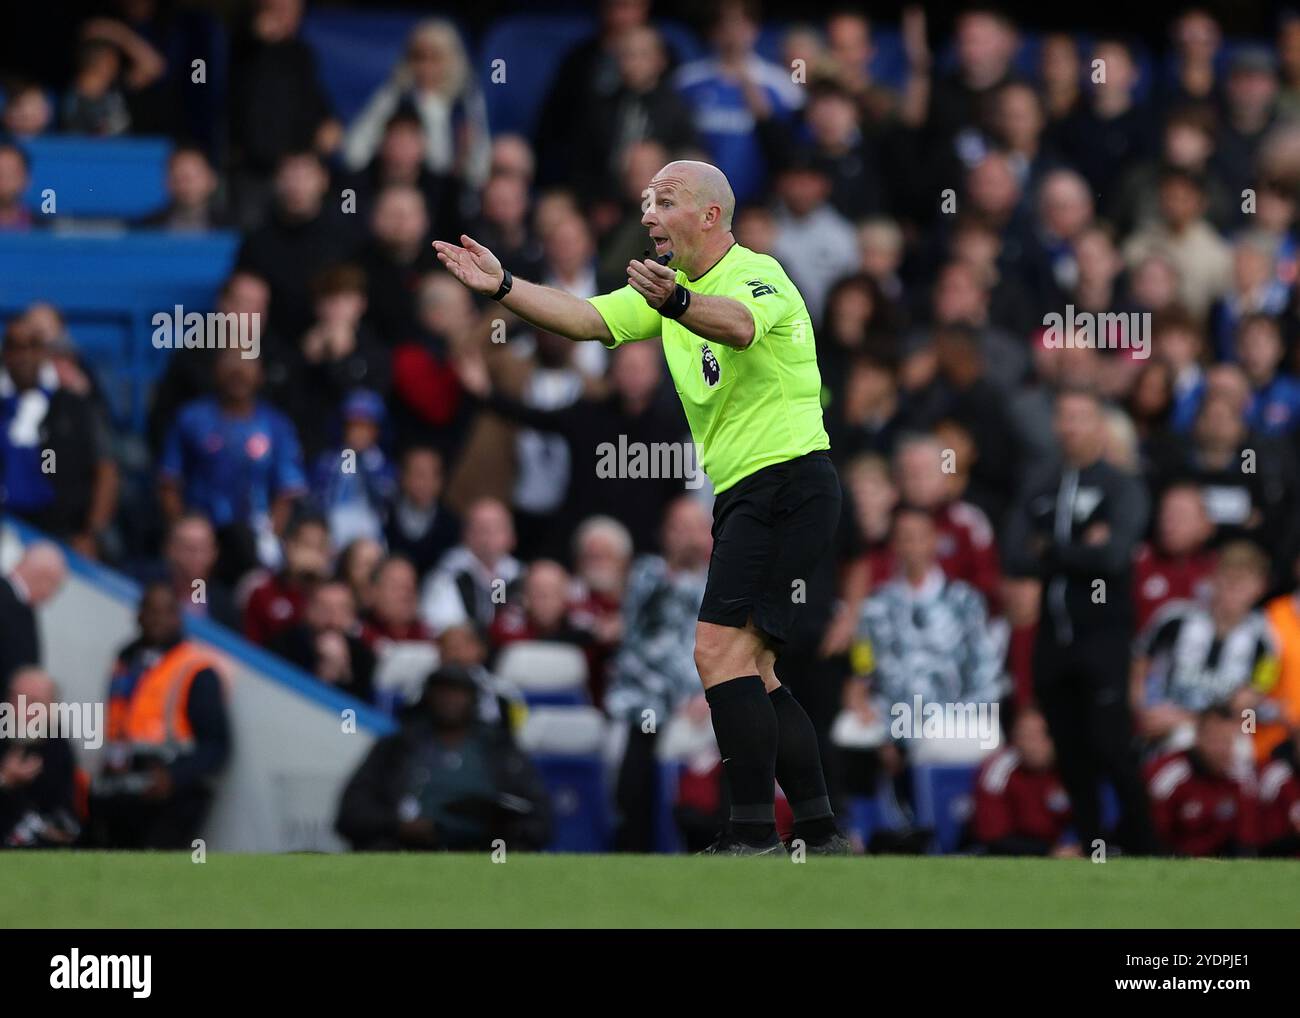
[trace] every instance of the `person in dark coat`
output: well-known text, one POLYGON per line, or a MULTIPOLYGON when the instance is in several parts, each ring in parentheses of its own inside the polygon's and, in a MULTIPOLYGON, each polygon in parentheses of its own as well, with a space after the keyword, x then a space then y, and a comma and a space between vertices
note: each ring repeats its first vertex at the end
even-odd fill
POLYGON ((347 784, 340 805, 335 829, 359 851, 487 850, 500 838, 510 850, 537 850, 549 841, 551 826, 548 795, 532 763, 504 731, 477 723, 478 690, 472 675, 460 666, 444 666, 429 676, 422 699, 405 714, 399 731, 378 741, 347 784))

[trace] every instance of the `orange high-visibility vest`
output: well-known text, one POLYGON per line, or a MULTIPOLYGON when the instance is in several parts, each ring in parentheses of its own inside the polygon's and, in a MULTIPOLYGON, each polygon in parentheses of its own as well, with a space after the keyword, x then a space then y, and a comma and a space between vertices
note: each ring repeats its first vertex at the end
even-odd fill
POLYGON ((194 678, 201 671, 215 666, 213 659, 192 644, 182 641, 141 676, 130 698, 114 698, 109 702, 108 733, 110 741, 125 742, 139 746, 187 746, 193 743, 193 732, 187 716, 188 695, 194 678))
POLYGON ((1276 683, 1268 694, 1280 707, 1283 718, 1282 723, 1260 724, 1255 736, 1256 757, 1260 762, 1266 760, 1273 749, 1287 738, 1289 726, 1300 726, 1300 599, 1293 593, 1275 599, 1266 606, 1265 614, 1278 641, 1279 665, 1276 683))

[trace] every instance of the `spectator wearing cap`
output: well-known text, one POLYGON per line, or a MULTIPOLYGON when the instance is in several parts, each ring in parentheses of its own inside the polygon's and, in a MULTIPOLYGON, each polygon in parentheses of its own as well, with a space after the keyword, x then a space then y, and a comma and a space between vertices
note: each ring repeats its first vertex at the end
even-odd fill
POLYGON ((343 424, 341 446, 322 452, 317 459, 312 484, 312 499, 316 509, 327 518, 335 547, 342 547, 359 538, 379 539, 383 534, 383 515, 396 490, 394 471, 380 443, 385 417, 384 403, 376 392, 358 388, 348 395, 342 407, 343 424))
POLYGON ((1276 56, 1267 46, 1248 45, 1236 48, 1229 63, 1223 98, 1223 119, 1219 129, 1217 160, 1230 194, 1239 196, 1245 188, 1255 186, 1259 150, 1263 140, 1276 124, 1279 87, 1276 56))
POLYGON ((427 678, 422 699, 403 714, 399 731, 376 742, 348 783, 340 802, 336 828, 357 850, 486 851, 500 838, 513 851, 540 850, 550 838, 550 806, 545 788, 528 756, 515 747, 506 731, 477 721, 478 689, 471 673, 455 665, 441 667, 427 678))

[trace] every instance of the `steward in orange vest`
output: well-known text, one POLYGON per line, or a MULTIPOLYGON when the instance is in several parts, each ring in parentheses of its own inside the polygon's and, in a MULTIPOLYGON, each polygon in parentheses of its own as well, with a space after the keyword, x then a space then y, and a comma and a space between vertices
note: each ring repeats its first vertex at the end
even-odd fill
POLYGON ((91 825, 96 841, 109 847, 188 847, 201 828, 213 798, 215 779, 229 757, 229 724, 215 659, 200 647, 183 639, 181 612, 173 589, 164 582, 146 587, 139 613, 141 636, 121 651, 110 679, 105 767, 92 786, 91 825))

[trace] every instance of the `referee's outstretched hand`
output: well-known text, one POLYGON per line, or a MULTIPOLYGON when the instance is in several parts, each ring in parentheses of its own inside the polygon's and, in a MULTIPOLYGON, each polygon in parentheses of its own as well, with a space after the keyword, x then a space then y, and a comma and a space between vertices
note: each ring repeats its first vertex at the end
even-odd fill
POLYGON ((676 271, 648 258, 630 261, 627 269, 628 283, 632 288, 642 295, 650 306, 657 309, 662 306, 672 296, 676 286, 676 271))
POLYGON ((433 246, 440 261, 457 280, 470 289, 487 296, 494 294, 501 285, 504 275, 500 262, 491 251, 467 235, 462 234, 460 238, 463 247, 443 241, 434 241, 433 246))

